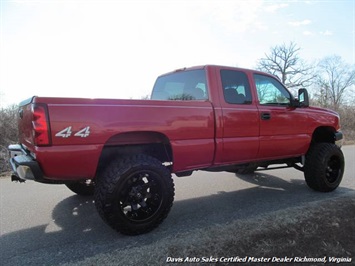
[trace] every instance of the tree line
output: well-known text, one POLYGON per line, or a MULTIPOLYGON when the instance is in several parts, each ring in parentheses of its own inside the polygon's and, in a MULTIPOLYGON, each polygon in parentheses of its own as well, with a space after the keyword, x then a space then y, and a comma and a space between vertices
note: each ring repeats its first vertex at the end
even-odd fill
POLYGON ((312 63, 305 62, 299 55, 300 48, 295 43, 291 42, 292 43, 279 45, 272 47, 269 52, 265 54, 265 57, 260 59, 257 64, 257 69, 277 76, 287 88, 291 89, 303 88, 307 88, 311 94, 312 103, 319 106, 332 109, 337 111, 344 106, 355 105, 355 66, 347 63, 338 55, 331 55, 312 63))
MULTIPOLYGON (((307 62, 300 57, 299 53, 301 49, 295 42, 288 43, 271 47, 269 52, 265 53, 264 57, 258 60, 256 67, 257 69, 274 75, 278 77, 286 87, 293 91, 299 88, 307 88, 310 94, 310 100, 312 105, 328 108, 338 112, 341 118, 341 124, 346 140, 355 142, 355 66, 347 63, 338 55, 331 55, 312 63, 307 62)), ((17 117, 18 106, 13 105, 8 107, 0 109, 0 173, 9 170, 7 146, 18 141, 17 117)))
POLYGON ((9 144, 13 144, 17 143, 18 139, 17 115, 18 111, 18 106, 14 105, 8 106, 10 107, 0 109, 0 174, 5 171, 9 170, 8 160, 9 158, 7 148, 9 144))

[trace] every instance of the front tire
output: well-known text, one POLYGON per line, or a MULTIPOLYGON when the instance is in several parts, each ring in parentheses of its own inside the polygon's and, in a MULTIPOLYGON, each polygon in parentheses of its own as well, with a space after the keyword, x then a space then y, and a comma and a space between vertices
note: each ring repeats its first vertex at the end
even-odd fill
POLYGON ((95 205, 100 215, 105 222, 114 229, 124 234, 131 235, 136 235, 148 232, 158 226, 167 216, 172 206, 174 198, 174 186, 170 171, 158 160, 149 156, 143 155, 137 155, 114 161, 109 164, 95 181, 95 205))
POLYGON ((306 160, 304 168, 304 174, 307 185, 311 188, 317 191, 325 192, 329 192, 334 190, 338 187, 341 182, 343 176, 344 170, 344 156, 340 148, 338 148, 335 144, 329 143, 316 143, 311 147, 306 156, 306 160))

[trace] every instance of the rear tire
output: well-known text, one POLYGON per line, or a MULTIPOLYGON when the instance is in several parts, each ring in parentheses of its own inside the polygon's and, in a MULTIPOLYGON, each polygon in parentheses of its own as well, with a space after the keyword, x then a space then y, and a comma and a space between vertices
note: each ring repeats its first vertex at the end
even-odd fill
POLYGON ((334 190, 338 187, 341 182, 343 176, 344 170, 344 156, 340 148, 338 148, 335 144, 329 143, 317 143, 312 145, 306 156, 306 160, 304 168, 304 174, 307 185, 311 188, 317 191, 325 192, 329 192, 334 190))
POLYGON ((174 186, 170 171, 158 160, 146 155, 136 155, 114 161, 109 164, 95 180, 95 205, 101 217, 109 226, 123 234, 132 235, 136 235, 148 232, 158 226, 167 216, 172 206, 174 198, 174 186))

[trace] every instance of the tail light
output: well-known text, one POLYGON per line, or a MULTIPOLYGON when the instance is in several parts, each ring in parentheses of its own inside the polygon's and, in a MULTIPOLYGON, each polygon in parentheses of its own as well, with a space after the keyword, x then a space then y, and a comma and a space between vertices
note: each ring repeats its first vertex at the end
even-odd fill
POLYGON ((32 122, 33 132, 33 136, 34 144, 37 146, 47 146, 51 145, 51 142, 50 131, 48 113, 47 106, 44 104, 33 104, 32 107, 32 111, 33 117, 32 122))

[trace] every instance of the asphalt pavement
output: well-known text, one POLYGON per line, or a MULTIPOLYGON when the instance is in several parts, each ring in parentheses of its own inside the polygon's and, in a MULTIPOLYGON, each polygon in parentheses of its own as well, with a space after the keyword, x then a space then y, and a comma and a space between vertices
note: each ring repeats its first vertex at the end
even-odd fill
POLYGON ((343 180, 339 188, 331 193, 325 193, 315 192, 306 186, 302 173, 292 168, 260 172, 246 177, 224 172, 220 173, 196 172, 190 177, 174 178, 176 193, 174 205, 167 219, 155 230, 147 234, 133 237, 122 235, 114 231, 105 224, 97 214, 92 198, 86 198, 75 195, 63 185, 49 185, 32 182, 27 182, 23 184, 13 183, 7 178, 0 178, 0 265, 58 265, 68 262, 73 262, 105 252, 122 249, 123 250, 155 243, 169 236, 191 232, 195 229, 206 228, 215 225, 223 225, 238 219, 246 219, 291 207, 303 206, 309 202, 315 202, 340 197, 355 190, 355 145, 342 147, 346 160, 346 167, 343 180))

